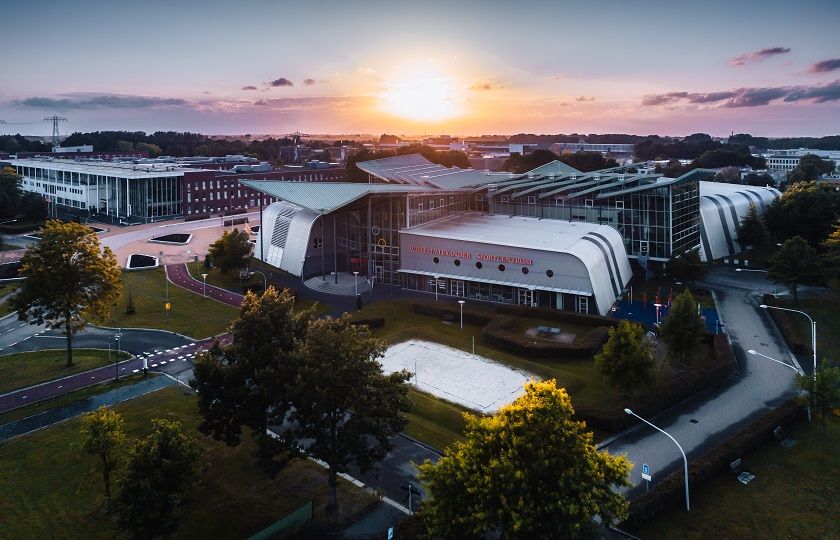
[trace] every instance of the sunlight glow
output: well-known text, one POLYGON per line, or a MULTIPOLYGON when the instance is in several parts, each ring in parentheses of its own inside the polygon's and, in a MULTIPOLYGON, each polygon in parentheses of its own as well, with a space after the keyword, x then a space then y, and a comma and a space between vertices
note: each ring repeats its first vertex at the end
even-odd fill
POLYGON ((410 120, 421 122, 437 122, 450 119, 461 115, 463 100, 457 87, 452 79, 427 66, 414 67, 399 75, 393 80, 385 83, 385 88, 380 96, 382 109, 389 114, 410 120))

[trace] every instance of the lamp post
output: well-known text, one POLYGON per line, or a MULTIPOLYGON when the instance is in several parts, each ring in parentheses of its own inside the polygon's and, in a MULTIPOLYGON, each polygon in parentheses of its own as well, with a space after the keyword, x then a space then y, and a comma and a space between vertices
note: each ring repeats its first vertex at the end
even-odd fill
POLYGON ((357 271, 353 271, 354 279, 355 295, 358 296, 358 276, 359 272, 357 271))
POLYGON ((812 357, 813 355, 813 377, 816 382, 817 366, 816 335, 816 324, 812 317, 803 311, 787 308, 762 304, 758 307, 762 309, 773 309, 797 313, 803 315, 808 318, 811 323, 812 357))
POLYGON ((434 277, 433 275, 434 281, 435 300, 437 303, 438 299, 438 290, 439 286, 438 279, 439 281, 439 276, 435 275, 434 277))
MULTIPOLYGON (((799 374, 804 375, 803 371, 795 366, 789 364, 758 352, 751 349, 746 352, 751 355, 757 355, 774 362, 785 366, 795 371, 799 374)), ((810 423, 812 419, 810 404, 807 404, 806 408, 808 420, 810 423)))
POLYGON ((166 302, 169 302, 168 287, 168 277, 166 272, 164 256, 164 252, 163 251, 159 251, 159 256, 160 260, 164 262, 164 267, 165 289, 165 298, 166 302))
POLYGON ((635 417, 647 424, 668 437, 678 448, 684 461, 685 489, 685 499, 686 511, 690 512, 689 486, 688 463, 686 455, 681 445, 669 434, 665 431, 635 413, 630 408, 625 408, 624 411, 627 414, 635 417))
POLYGON ((264 293, 267 289, 267 280, 266 276, 263 272, 259 271, 252 271, 249 273, 249 277, 253 276, 254 274, 258 274, 262 275, 264 283, 264 293))
POLYGON ((208 274, 206 273, 202 273, 203 283, 203 297, 206 298, 206 278, 208 274))
POLYGON ((458 302, 460 309, 460 329, 463 329, 463 309, 465 302, 464 300, 458 300, 458 302))
POLYGON ((664 305, 660 303, 654 303, 656 314, 656 325, 658 325, 660 321, 659 320, 660 308, 664 305))
POLYGON ((119 328, 117 333, 115 336, 115 381, 119 381, 119 371, 118 367, 119 359, 119 343, 121 336, 121 328, 119 328))

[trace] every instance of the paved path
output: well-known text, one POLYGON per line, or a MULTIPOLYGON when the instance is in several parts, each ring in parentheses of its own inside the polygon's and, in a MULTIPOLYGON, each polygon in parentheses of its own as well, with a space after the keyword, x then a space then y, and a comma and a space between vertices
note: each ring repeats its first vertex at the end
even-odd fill
MULTIPOLYGON (((746 350, 753 349, 774 358, 790 361, 788 349, 781 337, 777 335, 754 296, 773 288, 762 276, 736 274, 727 268, 715 268, 703 284, 718 291, 719 310, 733 345, 741 369, 737 379, 726 387, 690 400, 655 418, 654 423, 672 435, 684 448, 690 459, 708 451, 764 413, 776 407, 795 393, 795 371, 759 357, 746 354, 746 350)), ((636 466, 630 475, 634 486, 629 490, 632 495, 641 491, 641 463, 650 464, 654 481, 664 478, 665 474, 683 465, 678 448, 666 437, 648 426, 637 430, 631 430, 605 446, 612 453, 625 453, 636 466)))
POLYGON ((243 295, 238 294, 203 282, 194 278, 189 272, 186 264, 171 264, 165 266, 166 275, 170 282, 176 285, 199 295, 205 295, 207 297, 237 308, 241 307, 242 300, 244 299, 243 295))

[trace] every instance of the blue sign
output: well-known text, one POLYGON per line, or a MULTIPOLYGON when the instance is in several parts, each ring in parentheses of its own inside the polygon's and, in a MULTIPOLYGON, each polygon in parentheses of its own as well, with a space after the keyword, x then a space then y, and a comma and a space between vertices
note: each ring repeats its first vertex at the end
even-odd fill
POLYGON ((393 540, 394 536, 394 527, 389 527, 388 529, 388 533, 387 540, 393 540))
POLYGON ((642 469, 642 473, 646 475, 649 475, 650 473, 650 469, 648 464, 643 464, 642 469))

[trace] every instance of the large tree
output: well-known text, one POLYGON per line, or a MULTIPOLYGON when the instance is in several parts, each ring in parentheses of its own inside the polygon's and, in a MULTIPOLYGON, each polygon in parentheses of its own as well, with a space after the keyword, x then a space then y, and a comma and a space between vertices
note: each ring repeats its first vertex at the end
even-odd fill
POLYGON ((109 315, 119 296, 121 288, 121 273, 115 256, 108 246, 101 250, 98 239, 91 229, 81 224, 50 220, 43 225, 40 241, 27 249, 21 261, 19 275, 26 278, 11 302, 21 319, 28 320, 32 324, 46 324, 52 328, 63 328, 66 334, 67 366, 72 366, 72 342, 74 333, 83 328, 86 324, 83 314, 103 319, 109 315))
POLYGON ((796 236, 784 242, 780 249, 770 258, 769 263, 768 278, 772 281, 786 285, 794 295, 794 300, 798 305, 798 288, 799 284, 808 285, 815 285, 821 283, 824 277, 821 261, 815 249, 808 244, 802 237, 796 236))
POLYGON ((10 217, 15 216, 18 212, 17 206, 21 195, 20 182, 22 177, 11 167, 6 166, 0 170, 0 217, 10 217))
POLYGON ((594 516, 599 515, 607 523, 627 517, 628 503, 614 488, 629 485, 628 478, 631 465, 625 456, 613 456, 596 448, 592 434, 582 422, 573 419, 574 412, 567 392, 552 381, 526 383, 525 394, 489 418, 466 414, 466 440, 454 444, 437 463, 427 462, 420 466, 420 476, 430 496, 420 510, 431 538, 482 538, 489 533, 500 534, 502 538, 574 538, 590 525, 594 516))
POLYGON ((115 502, 119 513, 118 525, 138 539, 149 539, 164 533, 172 533, 177 527, 178 517, 175 513, 196 488, 201 467, 199 451, 195 440, 184 434, 180 423, 164 419, 152 419, 153 432, 145 438, 138 441, 130 451, 115 502))
POLYGON ((770 236, 765 223, 761 215, 759 215, 755 203, 751 205, 741 222, 737 235, 737 241, 743 247, 752 246, 755 248, 762 248, 770 245, 770 236))
POLYGON ((702 260, 700 256, 699 248, 695 248, 680 253, 675 252, 667 264, 667 271, 669 276, 678 279, 682 279, 688 281, 693 281, 702 278, 705 274, 707 270, 707 266, 702 260))
POLYGON ((104 494, 106 501, 110 506, 111 494, 111 477, 117 466, 117 452, 124 443, 126 438, 123 428, 123 417, 118 413, 101 406, 96 410, 81 417, 82 449, 89 454, 97 457, 96 468, 102 477, 104 488, 104 494))
POLYGON ((660 328, 661 339, 667 345, 667 358, 674 364, 683 365, 687 364, 697 352, 702 341, 705 330, 705 325, 698 312, 696 300, 687 288, 685 291, 674 298, 668 313, 662 322, 660 328))
POLYGON ((797 236, 803 237, 810 245, 815 246, 824 241, 831 232, 840 215, 840 192, 832 185, 826 182, 800 182, 792 185, 774 203, 769 206, 765 214, 765 219, 772 236, 781 241, 797 236))
POLYGON ((233 447, 241 442, 242 428, 247 426, 257 443, 259 463, 273 475, 290 455, 265 433, 270 424, 282 424, 290 406, 290 387, 296 375, 293 353, 298 343, 304 339, 309 321, 314 318, 314 308, 294 313, 294 296, 286 289, 279 291, 270 286, 261 296, 248 292, 243 301, 239 318, 232 324, 230 345, 223 347, 217 346, 197 358, 190 386, 197 390, 199 411, 203 419, 199 430, 233 447))
POLYGON ((642 326, 623 319, 618 325, 610 329, 608 341, 595 357, 595 363, 600 372, 609 378, 611 384, 620 389, 624 396, 630 398, 635 388, 650 385, 655 379, 655 365, 650 344, 645 336, 645 332, 642 326))
POLYGON ((247 232, 235 228, 231 231, 225 231, 222 236, 210 245, 209 250, 209 255, 214 265, 220 268, 222 272, 227 272, 232 269, 235 270, 246 267, 250 258, 252 245, 250 244, 247 232))
POLYGON ((813 411, 819 411, 821 415, 823 431, 826 431, 826 416, 834 409, 840 407, 840 367, 833 367, 824 359, 818 367, 815 375, 797 374, 797 383, 804 393, 804 400, 813 411))
POLYGON ((792 182, 809 181, 817 180, 825 174, 832 173, 835 169, 835 163, 831 160, 822 160, 819 156, 812 154, 806 154, 801 157, 797 165, 788 175, 788 180, 792 182))
POLYGON ((329 508, 337 508, 337 475, 353 464, 364 472, 383 458, 392 449, 392 438, 403 429, 411 403, 407 395, 409 374, 406 370, 385 375, 377 358, 383 354, 384 343, 372 337, 367 326, 353 324, 349 314, 338 318, 315 319, 310 322, 306 336, 297 353, 297 375, 293 388, 294 395, 291 421, 296 427, 293 433, 297 443, 307 455, 324 461, 329 469, 328 480, 330 491, 329 508))

